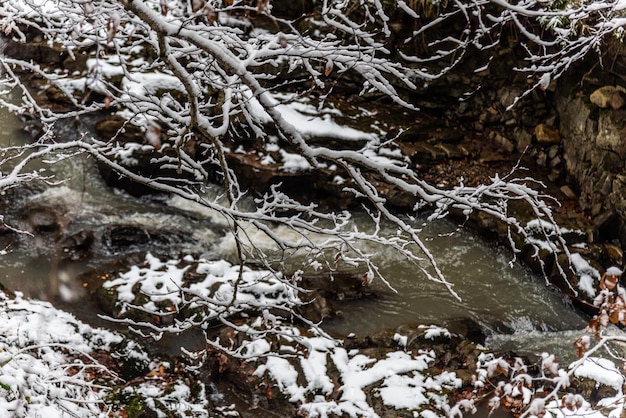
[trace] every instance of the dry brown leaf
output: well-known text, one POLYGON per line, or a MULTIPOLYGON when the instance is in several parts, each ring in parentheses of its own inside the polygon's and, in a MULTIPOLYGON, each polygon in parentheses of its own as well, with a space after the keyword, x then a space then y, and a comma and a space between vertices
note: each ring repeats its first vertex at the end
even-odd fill
POLYGON ((330 60, 327 60, 325 68, 324 74, 327 78, 332 72, 334 67, 333 61, 329 59, 330 60))

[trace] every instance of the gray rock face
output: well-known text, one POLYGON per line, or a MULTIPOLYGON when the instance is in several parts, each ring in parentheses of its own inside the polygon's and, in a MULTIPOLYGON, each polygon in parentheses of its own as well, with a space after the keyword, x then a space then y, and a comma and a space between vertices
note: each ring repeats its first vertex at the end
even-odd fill
POLYGON ((594 92, 591 104, 585 102, 582 97, 559 98, 558 109, 560 117, 560 127, 567 173, 574 179, 580 189, 579 204, 594 218, 605 212, 618 214, 619 227, 612 237, 602 237, 606 239, 619 239, 622 245, 626 243, 626 110, 608 108, 597 113, 594 107, 605 103, 598 100, 599 92, 610 90, 602 88, 594 92))

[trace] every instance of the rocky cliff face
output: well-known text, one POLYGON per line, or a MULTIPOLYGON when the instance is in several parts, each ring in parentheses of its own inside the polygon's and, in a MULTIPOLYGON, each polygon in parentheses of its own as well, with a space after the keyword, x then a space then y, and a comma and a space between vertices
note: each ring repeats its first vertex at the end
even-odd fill
POLYGON ((591 94, 585 93, 560 96, 557 100, 557 109, 560 121, 559 126, 563 144, 563 153, 566 171, 579 191, 578 198, 580 206, 594 221, 596 235, 594 240, 618 242, 623 248, 626 243, 626 110, 617 102, 611 103, 611 96, 620 95, 620 86, 605 86, 595 90, 591 94))

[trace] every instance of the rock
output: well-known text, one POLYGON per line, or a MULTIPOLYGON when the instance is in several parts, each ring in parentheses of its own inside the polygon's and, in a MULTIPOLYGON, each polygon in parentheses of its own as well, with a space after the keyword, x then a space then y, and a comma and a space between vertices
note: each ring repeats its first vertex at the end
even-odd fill
POLYGON ((535 128, 534 132, 536 140, 541 144, 556 144, 560 143, 561 138, 558 132, 544 124, 538 124, 535 128))
POLYGON ((23 215, 27 224, 26 230, 38 233, 58 233, 61 229, 60 214, 62 211, 59 207, 39 206, 26 206, 23 210, 23 215))
POLYGON ((522 129, 516 136, 516 143, 515 147, 518 152, 524 152, 532 143, 532 136, 526 129, 522 129))
POLYGON ((485 123, 494 123, 499 121, 500 117, 500 115, 497 110, 493 107, 489 107, 486 112, 483 112, 479 117, 479 121, 485 123))
POLYGON ((559 147, 555 145, 553 146, 551 146, 548 150, 548 158, 553 159, 558 156, 559 151, 559 147))
POLYGON ((68 105, 71 106, 72 104, 71 98, 62 91, 59 87, 55 86, 51 86, 46 89, 45 93, 48 99, 52 102, 60 103, 64 105, 68 105))
POLYGON ((511 157, 506 157, 501 154, 501 153, 488 150, 484 150, 480 153, 479 158, 479 162, 484 163, 494 163, 506 161, 511 157))
POLYGON ((562 174, 562 172, 558 169, 554 167, 551 168, 553 168, 547 176, 549 180, 553 183, 556 183, 559 178, 561 178, 562 174))
POLYGON ((620 90, 616 90, 614 94, 611 96, 609 104, 610 104, 611 108, 616 109, 614 110, 619 109, 623 107, 626 103, 626 93, 620 90))
POLYGON ((68 56, 67 50, 57 45, 53 46, 48 45, 47 41, 43 40, 35 39, 31 42, 24 43, 18 42, 8 41, 8 38, 3 38, 9 42, 7 42, 3 52, 6 56, 27 61, 27 62, 32 61, 45 65, 51 65, 60 66, 68 56))
POLYGON ((502 107, 506 109, 522 96, 523 93, 524 92, 517 88, 512 88, 508 86, 499 89, 497 93, 499 98, 499 102, 502 107))
POLYGON ((547 155, 544 151, 540 151, 536 159, 536 164, 540 167, 545 167, 547 163, 547 155))
POLYGON ((599 88, 592 93, 589 98, 592 103, 601 108, 606 108, 610 107, 612 97, 617 91, 616 87, 608 85, 599 88))
POLYGON ((597 129, 595 133, 595 146, 594 151, 598 152, 611 151, 617 153, 620 159, 626 158, 626 144, 623 140, 626 135, 626 110, 623 109, 610 112, 604 112, 598 119, 597 129))
POLYGON ((113 115, 97 122, 95 126, 96 133, 102 138, 109 141, 112 138, 119 138, 123 142, 134 142, 143 143, 144 135, 140 128, 127 122, 127 120, 121 116, 117 115, 113 115))
POLYGON ((593 379, 582 377, 570 377, 571 388, 577 393, 582 395, 586 399, 594 405, 601 400, 615 396, 617 393, 616 389, 608 385, 599 382, 593 379))
POLYGON ((576 199, 576 195, 572 189, 567 185, 565 185, 560 187, 561 192, 569 199, 576 199))
POLYGON ((484 344, 487 337, 487 331, 484 327, 474 320, 470 318, 453 318, 448 320, 444 321, 444 326, 452 333, 477 344, 484 344))
POLYGON ((346 301, 369 298, 374 299, 375 295, 370 287, 363 285, 363 277, 359 274, 348 272, 336 272, 331 275, 327 273, 309 273, 303 276, 299 283, 300 287, 307 289, 307 291, 302 293, 301 298, 305 303, 298 308, 298 312, 304 317, 314 322, 318 322, 323 319, 341 316, 346 308, 346 301))
MULTIPOLYGON (((146 140, 145 135, 142 129, 130 123, 120 115, 113 115, 96 123, 95 128, 99 137, 106 141, 114 140, 127 149, 123 156, 119 153, 108 157, 115 163, 142 177, 144 181, 140 182, 122 175, 108 164, 101 161, 96 162, 103 179, 108 186, 123 190, 136 197, 159 193, 159 191, 150 186, 151 179, 160 178, 160 182, 173 186, 178 186, 183 179, 196 183, 201 177, 200 172, 196 170, 192 173, 187 170, 178 170, 175 164, 159 164, 154 161, 162 161, 167 158, 177 162, 178 155, 177 150, 171 144, 159 150, 153 146, 145 144, 146 140)), ((193 158, 196 151, 192 148, 198 146, 197 141, 189 141, 190 150, 185 147, 185 151, 193 158)), ((210 175, 216 171, 207 164, 205 168, 210 175)))
POLYGON ((623 251, 619 246, 612 244, 606 243, 608 244, 604 244, 604 252, 608 259, 608 264, 619 265, 623 265, 623 251))
POLYGON ((440 161, 447 158, 446 151, 440 147, 426 143, 419 142, 417 143, 403 143, 399 143, 399 147, 404 155, 408 156, 412 161, 419 162, 428 161, 433 162, 440 161))
POLYGON ((387 329, 384 329, 373 332, 366 338, 371 346, 383 348, 396 348, 397 344, 395 337, 396 331, 387 329))
POLYGON ((84 259, 88 254, 94 241, 94 233, 90 230, 82 230, 65 238, 61 242, 61 247, 62 247, 64 256, 74 261, 84 259))
POLYGON ((612 210, 607 210, 595 217, 593 225, 595 230, 598 232, 595 234, 599 239, 604 240, 608 240, 616 237, 615 235, 617 232, 616 228, 619 221, 618 215, 616 211, 612 210))
POLYGON ((623 107, 626 103, 626 89, 620 86, 607 85, 595 90, 590 96, 590 102, 601 108, 611 108, 615 110, 623 107))
POLYGON ((503 136, 499 134, 495 134, 494 138, 493 136, 493 141, 495 142, 498 147, 507 153, 512 153, 515 149, 515 147, 511 141, 503 136))
POLYGON ((133 225, 118 225, 108 225, 102 233, 102 241, 101 245, 111 254, 122 254, 128 257, 128 254, 137 253, 148 251, 158 254, 162 253, 168 255, 172 248, 188 239, 188 237, 184 232, 176 230, 174 225, 172 230, 149 229, 133 225))

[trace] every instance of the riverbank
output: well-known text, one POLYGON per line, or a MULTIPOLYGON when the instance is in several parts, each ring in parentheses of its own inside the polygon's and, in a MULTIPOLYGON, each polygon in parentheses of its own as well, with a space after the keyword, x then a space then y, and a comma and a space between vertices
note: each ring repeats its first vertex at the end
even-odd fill
MULTIPOLYGON (((147 125, 129 126, 127 109, 113 107, 98 115, 98 120, 75 119, 64 131, 94 132, 97 139, 121 145, 108 162, 101 160, 99 173, 89 169, 88 175, 101 175, 110 187, 125 190, 122 200, 162 208, 162 223, 157 229, 142 228, 100 213, 109 225, 95 230, 76 220, 84 198, 53 202, 60 194, 12 213, 20 199, 6 199, 8 225, 16 224, 36 237, 43 255, 52 257, 51 284, 61 298, 73 295, 68 283, 84 288, 78 300, 97 294, 99 305, 114 323, 119 321, 156 336, 167 330, 175 335, 190 323, 206 332, 206 339, 191 357, 196 363, 177 357, 167 363, 158 352, 150 352, 149 364, 136 360, 119 366, 112 360, 124 356, 108 345, 100 358, 103 367, 119 375, 126 367, 134 370, 121 381, 89 389, 104 408, 128 414, 181 414, 210 411, 218 415, 282 415, 454 415, 457 401, 482 398, 501 382, 514 380, 520 390, 501 394, 503 405, 514 410, 524 407, 529 395, 546 388, 531 379, 548 377, 555 386, 568 378, 573 391, 619 411, 623 379, 607 378, 600 383, 575 383, 575 372, 559 367, 549 355, 533 363, 508 353, 495 355, 480 346, 484 336, 471 321, 460 321, 447 330, 431 325, 405 325, 359 337, 326 338, 317 322, 346 306, 346 300, 372 297, 368 271, 337 277, 322 274, 317 277, 280 269, 286 264, 281 258, 272 272, 246 265, 245 275, 238 275, 237 265, 221 259, 203 259, 200 253, 215 251, 211 244, 232 231, 232 224, 215 222, 202 214, 193 220, 212 232, 198 237, 199 227, 179 230, 175 209, 167 208, 166 197, 136 198, 153 192, 146 184, 127 181, 137 173, 145 179, 194 180, 194 175, 217 172, 215 158, 204 165, 202 141, 195 137, 186 143, 185 155, 197 157, 190 165, 198 169, 185 172, 180 165, 153 166, 151 162, 164 158, 176 162, 177 152, 165 131, 156 132, 147 125), (73 275, 61 268, 71 261, 88 261, 97 268, 73 275), (154 380, 163 385, 162 391, 141 385, 154 380), (111 162, 126 171, 124 176, 107 169, 111 162), (180 392, 190 396, 169 401, 168 394, 180 392), (190 242, 202 241, 207 247, 187 249, 190 242), (100 390, 112 397, 97 398, 100 390), (176 382, 183 375, 186 384, 176 382)), ((527 178, 538 194, 552 194, 563 204, 553 209, 559 229, 551 222, 537 222, 531 208, 513 204, 509 216, 520 221, 517 231, 485 214, 455 212, 457 223, 475 227, 484 236, 516 246, 520 258, 590 314, 598 311, 593 302, 606 266, 621 265, 621 249, 606 236, 607 224, 594 224, 580 209, 563 165, 560 137, 555 127, 554 89, 545 90, 511 111, 505 110, 516 89, 504 89, 500 78, 464 104, 458 102, 459 80, 447 79, 417 93, 420 113, 399 109, 380 97, 359 97, 348 90, 335 99, 284 94, 272 96, 284 116, 313 142, 324 141, 331 150, 366 150, 383 165, 405 164, 433 185, 449 190, 463 183, 477 185, 499 177, 527 178), (567 257, 553 251, 557 242, 579 257, 567 257), (444 108, 455 100, 452 113, 444 108)), ((281 183, 283 192, 305 203, 318 203, 322 209, 353 210, 365 201, 348 190, 356 184, 340 167, 322 166, 315 168, 272 133, 266 141, 225 137, 226 161, 254 199, 281 183)), ((63 111, 74 110, 68 97, 88 103, 108 100, 105 94, 88 88, 88 76, 100 70, 104 80, 118 87, 123 85, 114 57, 82 57, 64 68, 75 71, 56 86, 25 71, 29 91, 47 107, 63 111)), ((26 45, 10 42, 4 52, 19 57, 42 56, 44 66, 69 62, 69 58, 34 34, 26 45)), ((366 175, 397 214, 412 213, 418 198, 402 192, 373 172, 366 175)), ((127 79, 133 89, 142 87, 154 98, 184 93, 164 75, 145 74, 144 84, 127 79)), ((20 408, 30 408, 28 381, 1 386, 20 408)), ((585 359, 609 372, 592 372, 579 378, 621 375, 599 360, 585 359)), ((52 311, 35 301, 31 306, 17 296, 16 311, 52 311)), ((43 398, 31 408, 64 406, 57 398, 43 398)), ((580 414, 590 412, 590 405, 574 397, 571 403, 580 414)), ((25 350, 41 357, 41 349, 28 345, 4 350, 25 350)), ((7 229, 5 237, 9 243, 24 238, 7 229)), ((459 81, 462 88, 469 85, 487 73, 459 81)), ((74 341, 43 341, 47 348, 74 341)), ((433 207, 420 207, 417 214, 431 215, 433 207)), ((88 387, 89 374, 82 374, 77 382, 88 387)), ((48 185, 41 183, 34 188, 45 195, 48 185)), ((19 189, 13 196, 25 197, 32 192, 19 189)), ((84 351, 95 352, 103 347, 86 345, 84 351)), ((69 356, 50 366, 62 368, 69 356)), ((250 228, 236 230, 253 237, 250 228)), ((29 127, 38 127, 38 120, 30 120, 29 127)), ((8 362, 19 370, 22 363, 8 362)), ((555 411, 563 405, 550 404, 555 411)))

